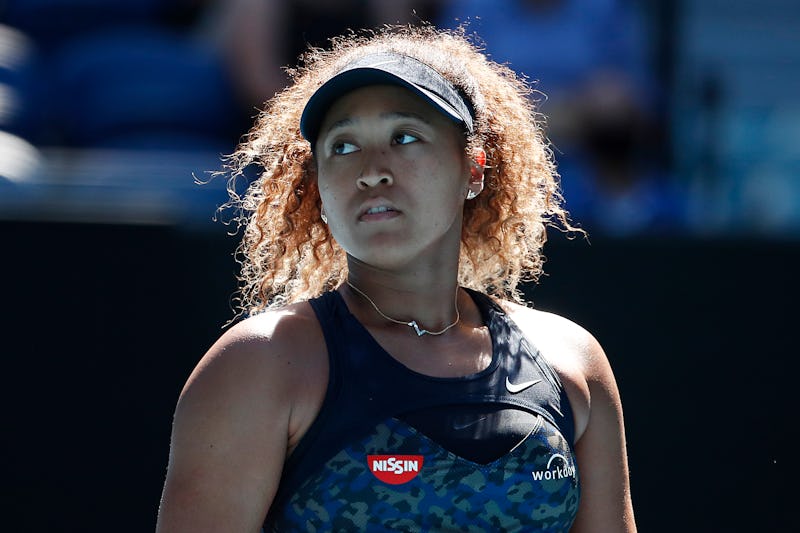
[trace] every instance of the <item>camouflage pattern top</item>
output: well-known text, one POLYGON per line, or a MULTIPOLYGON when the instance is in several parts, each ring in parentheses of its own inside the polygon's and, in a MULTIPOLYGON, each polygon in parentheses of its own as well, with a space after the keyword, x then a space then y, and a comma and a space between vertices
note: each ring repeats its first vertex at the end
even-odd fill
POLYGON ((577 512, 579 500, 579 479, 573 447, 574 431, 571 408, 558 376, 496 303, 483 294, 470 291, 492 336, 493 360, 481 373, 459 378, 438 378, 415 373, 390 356, 349 312, 339 293, 332 291, 311 302, 324 332, 330 359, 330 374, 327 395, 317 418, 285 465, 280 485, 264 526, 265 531, 370 531, 446 532, 519 531, 568 532, 577 512), (486 442, 491 444, 480 460, 470 452, 470 446, 481 448, 486 442), (513 426, 510 442, 503 433, 504 426, 513 426))

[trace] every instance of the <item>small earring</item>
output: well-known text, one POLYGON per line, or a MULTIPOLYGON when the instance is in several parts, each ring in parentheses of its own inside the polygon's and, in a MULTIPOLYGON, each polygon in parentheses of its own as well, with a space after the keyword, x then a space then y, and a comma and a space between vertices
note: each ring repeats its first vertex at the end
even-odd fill
POLYGON ((481 167, 485 167, 486 165, 486 155, 485 151, 481 149, 476 155, 475 162, 481 167))
POLYGON ((478 196, 478 192, 476 192, 470 189, 471 190, 468 190, 466 197, 467 200, 471 200, 478 196))
POLYGON ((322 214, 321 212, 320 217, 324 224, 328 225, 328 220, 327 216, 323 213, 322 214))

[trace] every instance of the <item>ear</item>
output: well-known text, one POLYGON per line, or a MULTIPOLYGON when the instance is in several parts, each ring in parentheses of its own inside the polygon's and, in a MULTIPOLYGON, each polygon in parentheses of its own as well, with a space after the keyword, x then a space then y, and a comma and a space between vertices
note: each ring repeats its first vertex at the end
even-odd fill
POLYGON ((473 155, 473 159, 470 163, 470 178, 468 188, 467 199, 473 199, 484 189, 484 173, 486 161, 486 155, 484 149, 477 149, 473 155))

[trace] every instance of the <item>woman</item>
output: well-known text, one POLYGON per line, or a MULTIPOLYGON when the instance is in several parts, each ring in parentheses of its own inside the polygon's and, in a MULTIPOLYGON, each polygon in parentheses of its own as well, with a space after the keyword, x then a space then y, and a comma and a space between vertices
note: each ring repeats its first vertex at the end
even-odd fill
POLYGON ((589 333, 565 319, 524 306, 516 285, 538 276, 548 222, 573 230, 561 205, 554 166, 526 85, 507 68, 489 61, 464 35, 427 28, 390 28, 377 34, 340 38, 329 51, 310 50, 290 87, 271 100, 230 163, 234 178, 255 161, 264 171, 242 197, 232 196, 246 226, 242 244, 242 307, 250 316, 223 333, 191 374, 176 408, 169 466, 159 518, 159 531, 383 531, 635 531, 628 481, 622 411, 615 380, 602 349, 589 333))

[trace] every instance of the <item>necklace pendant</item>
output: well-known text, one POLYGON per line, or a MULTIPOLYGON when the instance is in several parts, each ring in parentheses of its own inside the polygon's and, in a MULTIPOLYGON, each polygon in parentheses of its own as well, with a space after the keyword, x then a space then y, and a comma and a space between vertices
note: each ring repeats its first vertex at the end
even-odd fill
POLYGON ((426 329, 422 329, 418 326, 417 322, 412 320, 412 321, 407 324, 409 326, 413 328, 418 336, 419 337, 423 336, 425 334, 429 333, 426 329))

